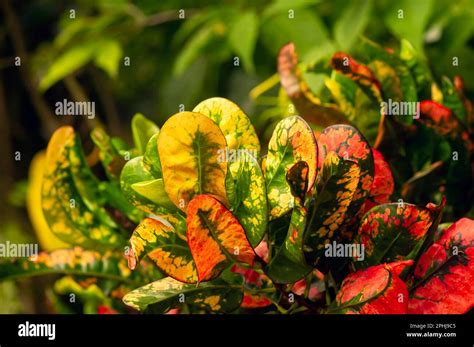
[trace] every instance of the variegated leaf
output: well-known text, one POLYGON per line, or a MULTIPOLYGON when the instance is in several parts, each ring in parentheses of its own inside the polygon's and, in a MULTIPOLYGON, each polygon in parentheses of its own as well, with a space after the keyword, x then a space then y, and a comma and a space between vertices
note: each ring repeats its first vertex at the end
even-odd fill
POLYGON ((346 213, 350 205, 355 193, 360 180, 360 168, 355 162, 343 160, 335 152, 329 152, 326 156, 322 169, 322 175, 319 184, 318 194, 309 210, 309 217, 307 230, 304 236, 304 249, 306 261, 310 264, 315 264, 320 256, 323 255, 325 245, 338 237, 341 231, 340 228, 346 218, 346 213))
POLYGON ((268 150, 268 154, 265 161, 265 176, 269 208, 269 216, 271 220, 277 218, 288 212, 294 206, 294 199, 291 193, 289 184, 286 180, 286 174, 289 169, 299 161, 305 161, 308 165, 309 169, 308 176, 308 192, 312 187, 316 178, 317 168, 317 145, 312 130, 306 122, 299 116, 293 116, 284 119, 277 124, 269 143, 268 150))
POLYGON ((197 268, 199 281, 206 281, 216 277, 228 264, 230 260, 250 264, 254 262, 255 254, 247 238, 244 230, 238 221, 226 207, 216 199, 209 195, 197 195, 189 204, 186 210, 187 218, 187 240, 197 268))
POLYGON ((179 208, 184 211, 187 205, 196 194, 213 194, 224 203, 228 203, 225 188, 225 181, 228 167, 227 162, 219 160, 219 155, 226 150, 226 140, 221 130, 211 119, 201 114, 192 112, 180 112, 169 118, 163 127, 158 138, 158 151, 162 167, 165 190, 173 203, 179 208))

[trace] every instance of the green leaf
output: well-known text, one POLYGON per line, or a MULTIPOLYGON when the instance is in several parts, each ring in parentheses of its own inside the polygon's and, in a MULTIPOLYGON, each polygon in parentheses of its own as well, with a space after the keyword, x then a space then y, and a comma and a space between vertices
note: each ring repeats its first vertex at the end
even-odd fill
POLYGON ((162 173, 161 164, 158 152, 158 144, 157 140, 158 140, 159 133, 155 133, 149 140, 146 146, 145 151, 143 158, 143 162, 144 166, 153 176, 157 178, 162 178, 162 173))
MULTIPOLYGON (((165 218, 171 217, 172 214, 177 211, 176 207, 168 208, 169 204, 159 205, 147 198, 138 192, 144 193, 154 198, 155 201, 159 200, 160 201, 165 202, 169 200, 166 195, 158 198, 159 191, 149 192, 142 188, 143 186, 155 181, 156 179, 146 168, 143 161, 143 157, 139 156, 128 161, 121 173, 120 181, 122 192, 131 204, 140 209, 148 213, 159 215, 165 218)), ((155 183, 155 190, 156 188, 156 181, 155 183)))
POLYGON ((173 70, 173 74, 180 75, 186 71, 191 65, 208 47, 214 38, 216 34, 215 33, 215 23, 209 23, 207 26, 203 27, 188 40, 183 48, 182 48, 175 61, 173 70))
POLYGON ((303 57, 315 47, 323 45, 329 41, 329 34, 327 29, 321 19, 317 16, 316 11, 312 11, 308 9, 302 9, 294 11, 294 18, 289 18, 288 9, 293 9, 291 4, 287 10, 264 21, 261 28, 262 32, 262 39, 263 43, 272 54, 276 55, 282 47, 290 41, 294 43, 300 53, 303 57), (312 33, 304 36, 300 33, 312 33))
POLYGON ((140 154, 144 153, 148 142, 153 135, 159 133, 159 128, 156 124, 145 117, 141 114, 137 112, 132 119, 132 131, 134 143, 140 154))
POLYGON ((93 58, 95 53, 100 46, 101 42, 96 41, 94 42, 89 42, 79 45, 74 46, 60 55, 57 59, 55 59, 42 78, 39 84, 39 89, 43 92, 50 88, 54 84, 77 70, 89 62, 93 58))
POLYGON ((108 40, 103 42, 100 48, 97 52, 95 56, 94 61, 97 66, 101 68, 108 74, 110 78, 116 78, 118 74, 120 63, 123 53, 122 48, 120 42, 113 40, 108 40))
POLYGON ((194 285, 184 284, 171 278, 166 278, 137 289, 125 295, 123 299, 124 303, 138 310, 150 313, 163 313, 168 311, 173 308, 181 307, 185 303, 207 312, 225 312, 229 313, 238 308, 242 300, 243 294, 242 285, 231 285, 222 280, 215 280, 211 282, 202 283, 198 286, 194 285))
POLYGON ((421 52, 423 47, 423 35, 429 18, 433 8, 433 0, 418 1, 402 0, 392 4, 392 5, 385 15, 385 22, 392 32, 400 38, 404 38, 411 42, 416 49, 421 52), (404 12, 399 12, 401 10, 404 12))
POLYGON ((169 199, 165 191, 164 186, 163 179, 159 178, 154 180, 138 182, 131 185, 131 188, 139 194, 156 204, 170 210, 174 210, 176 208, 173 204, 169 199))
POLYGON ((282 13, 287 14, 290 9, 294 10, 301 9, 317 4, 321 2, 321 0, 276 0, 266 7, 261 17, 265 20, 282 13))
POLYGON ((245 67, 248 72, 255 72, 255 67, 253 61, 253 55, 258 35, 259 18, 256 13, 252 11, 250 11, 243 13, 238 13, 237 17, 230 26, 228 39, 231 47, 237 55, 241 57, 245 67))
POLYGON ((372 0, 355 0, 357 1, 350 2, 339 17, 334 25, 334 37, 341 50, 346 51, 350 50, 354 44, 358 39, 360 34, 362 34, 368 22, 372 6, 372 0))
POLYGON ((443 76, 442 81, 441 87, 443 95, 443 105, 451 109, 458 118, 465 123, 467 119, 466 112, 463 102, 455 88, 451 80, 445 76, 443 76))

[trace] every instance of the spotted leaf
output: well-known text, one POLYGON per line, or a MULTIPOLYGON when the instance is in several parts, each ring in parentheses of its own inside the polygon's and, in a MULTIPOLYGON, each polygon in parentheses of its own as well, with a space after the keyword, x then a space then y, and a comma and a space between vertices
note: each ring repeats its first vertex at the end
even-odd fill
POLYGON ((164 313, 172 309, 181 307, 185 304, 209 313, 216 312, 225 312, 229 313, 238 308, 242 300, 242 286, 230 284, 225 281, 220 279, 205 283, 198 284, 199 286, 182 283, 171 278, 165 278, 134 290, 124 296, 123 300, 125 304, 145 313, 164 313))
POLYGON ((328 126, 337 123, 348 123, 346 117, 334 105, 323 105, 320 99, 313 94, 307 83, 303 80, 301 71, 298 66, 298 59, 295 47, 293 43, 289 43, 281 48, 278 58, 278 71, 280 78, 281 84, 301 116, 309 122, 322 127, 328 126))
POLYGON ((186 242, 174 228, 156 219, 150 218, 145 218, 138 226, 133 233, 130 242, 130 248, 127 255, 129 268, 133 270, 146 254, 158 267, 165 274, 179 281, 187 283, 196 283, 198 278, 195 265, 189 249, 186 242))
POLYGON ((323 164, 324 160, 329 152, 334 152, 345 160, 351 160, 357 163, 360 168, 360 176, 356 191, 353 196, 350 206, 346 214, 346 218, 351 218, 358 213, 370 192, 372 186, 374 175, 374 161, 371 149, 367 141, 359 131, 352 126, 344 125, 335 125, 325 129, 318 138, 318 142, 319 154, 318 158, 320 168, 323 164))
POLYGON ((294 206, 294 200, 290 190, 290 186, 286 180, 286 174, 289 169, 299 161, 305 161, 308 165, 309 169, 308 176, 308 191, 313 185, 316 177, 317 167, 317 145, 312 131, 308 124, 299 116, 293 116, 284 119, 278 123, 269 142, 268 153, 265 163, 265 176, 269 208, 270 219, 278 218, 288 212, 294 206))
POLYGON ((332 308, 330 308, 330 312, 334 313, 355 314, 402 314, 407 313, 408 305, 408 293, 406 285, 399 277, 400 273, 408 266, 412 265, 413 261, 409 260, 374 266, 358 271, 347 276, 344 280, 332 308))
POLYGON ((297 281, 302 278, 310 272, 312 268, 306 264, 303 252, 303 239, 306 226, 308 212, 305 206, 305 196, 307 191, 309 167, 306 162, 300 161, 293 166, 288 172, 286 178, 290 186, 295 202, 291 216, 290 225, 284 242, 265 268, 266 273, 275 283, 292 283, 297 281))
POLYGON ((246 236, 243 228, 239 222, 225 206, 212 196, 208 195, 197 195, 189 204, 186 210, 187 218, 187 238, 189 246, 197 268, 199 281, 206 281, 216 277, 231 260, 249 264, 253 264, 255 254, 246 236))
POLYGON ((231 203, 233 213, 245 230, 248 240, 254 249, 260 242, 265 234, 267 223, 268 214, 266 189, 264 176, 257 161, 249 155, 246 160, 238 162, 238 167, 236 173, 231 178, 234 184, 232 186, 233 192, 227 195, 235 197, 231 203))
POLYGON ((0 280, 22 278, 20 277, 59 274, 95 277, 105 279, 126 283, 133 285, 140 285, 150 278, 143 278, 143 274, 139 273, 132 274, 127 267, 126 262, 121 253, 113 253, 109 251, 102 253, 95 251, 89 251, 79 247, 75 247, 70 249, 62 249, 49 252, 41 252, 36 256, 28 258, 18 258, 11 260, 2 261, 0 264, 0 280))
POLYGON ((211 119, 201 114, 192 112, 180 112, 167 120, 162 129, 158 138, 158 151, 161 162, 165 189, 170 199, 176 206, 184 211, 187 205, 196 194, 212 194, 224 203, 228 203, 225 188, 225 182, 227 171, 227 162, 219 160, 219 155, 226 150, 226 140, 221 130, 211 119))
POLYGON ((429 209, 401 202, 379 205, 373 208, 363 217, 355 242, 364 245, 365 249, 365 259, 362 261, 357 261, 355 265, 360 268, 387 262, 402 260, 418 247, 422 245, 425 236, 430 227, 433 222, 433 217, 429 209))
POLYGON ((48 145, 42 191, 42 206, 45 218, 54 234, 62 240, 70 244, 88 247, 114 247, 123 243, 123 239, 117 225, 103 207, 104 200, 98 189, 98 180, 94 177, 87 164, 78 138, 71 127, 61 127, 54 133, 48 145))
POLYGON ((324 252, 325 244, 329 243, 339 236, 341 226, 346 218, 346 214, 359 183, 360 177, 360 168, 355 162, 343 160, 335 152, 329 152, 326 156, 322 168, 322 175, 319 183, 318 194, 314 202, 310 207, 308 225, 304 238, 304 246, 305 258, 309 264, 315 264, 317 260, 324 252))
POLYGON ((416 282, 410 291, 409 313, 418 314, 460 314, 467 313, 474 305, 474 288, 472 284, 474 280, 474 220, 463 218, 442 232, 441 236, 420 258, 416 266, 414 274, 416 282))
MULTIPOLYGON (((260 153, 260 143, 254 128, 246 114, 242 111, 238 105, 224 98, 214 97, 203 101, 196 106, 193 111, 204 115, 212 119, 218 125, 225 137, 229 151, 237 152, 236 155, 250 155, 258 160, 260 153)), ((236 174, 239 165, 234 161, 230 160, 229 165, 229 169, 232 174, 236 174)))

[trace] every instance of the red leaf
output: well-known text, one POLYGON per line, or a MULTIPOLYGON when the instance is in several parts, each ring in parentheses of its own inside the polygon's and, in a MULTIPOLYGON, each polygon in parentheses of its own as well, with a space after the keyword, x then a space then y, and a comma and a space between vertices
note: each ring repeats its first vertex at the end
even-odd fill
POLYGON ((370 188, 369 196, 365 203, 364 208, 364 214, 368 211, 373 207, 377 205, 387 203, 390 201, 390 197, 393 193, 394 189, 394 181, 391 169, 389 164, 385 160, 382 154, 376 149, 372 148, 372 152, 374 160, 374 177, 371 189, 370 188))
POLYGON ((408 260, 374 266, 356 272, 346 277, 338 294, 336 299, 337 307, 336 311, 344 313, 375 314, 400 314, 407 313, 408 305, 408 292, 405 283, 398 276, 406 267, 412 265, 414 261, 408 260))
POLYGON ((474 269, 474 220, 463 218, 444 231, 442 235, 420 258, 416 266, 414 275, 417 282, 414 286, 414 290, 409 301, 409 313, 422 314, 462 314, 470 310, 474 305, 474 269))

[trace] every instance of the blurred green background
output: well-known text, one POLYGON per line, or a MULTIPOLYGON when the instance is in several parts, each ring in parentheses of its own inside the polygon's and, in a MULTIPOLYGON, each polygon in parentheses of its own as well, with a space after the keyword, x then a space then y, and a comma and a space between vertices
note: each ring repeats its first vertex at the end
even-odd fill
MULTIPOLYGON (((96 125, 103 124, 111 134, 131 141, 130 120, 139 111, 160 125, 183 105, 188 111, 203 99, 213 96, 222 96, 233 100, 246 111, 262 138, 268 138, 278 113, 271 112, 272 98, 261 98, 258 104, 249 96, 252 89, 276 73, 276 54, 281 46, 289 41, 295 42, 301 61, 310 64, 327 61, 334 52, 341 50, 357 55, 357 44, 361 34, 385 46, 395 46, 400 38, 408 39, 427 59, 436 78, 458 74, 464 78, 468 95, 472 99, 474 86, 474 1, 428 0, 375 1, 365 0, 273 0, 225 1, 159 0, 76 0, 0 0, 0 222, 0 241, 28 242, 36 239, 25 209, 29 165, 35 153, 45 148, 52 131, 62 124, 71 124, 82 134, 86 150, 93 148, 86 134, 96 125), (95 102, 97 116, 93 121, 83 117, 58 116, 54 114, 55 103, 64 99, 95 102), (459 57, 459 66, 452 66, 452 56, 459 57), (398 17, 400 8, 404 11, 403 21, 398 17)), ((43 296, 48 278, 23 281, 0 283, 0 312, 47 312, 48 308, 43 296)), ((323 85, 317 74, 307 81, 315 91, 323 85)), ((271 91, 276 98, 277 91, 271 91)))

